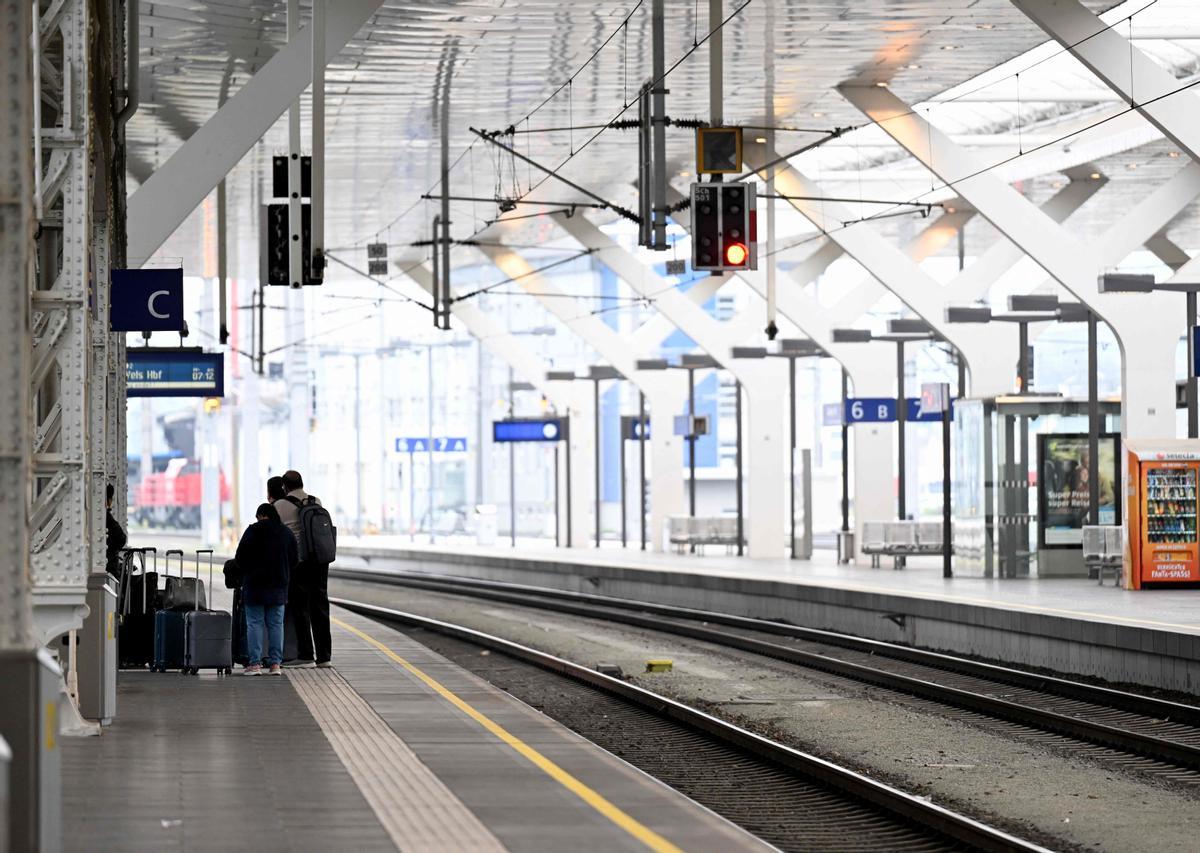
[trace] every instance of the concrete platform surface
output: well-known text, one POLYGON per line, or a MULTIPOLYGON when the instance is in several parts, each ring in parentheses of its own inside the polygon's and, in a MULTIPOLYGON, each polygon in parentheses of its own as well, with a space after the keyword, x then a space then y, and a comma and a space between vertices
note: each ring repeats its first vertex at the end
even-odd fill
POLYGON ((190 676, 132 671, 120 673, 117 720, 99 738, 63 739, 65 838, 67 851, 264 850, 548 851, 553 850, 757 850, 770 849, 719 817, 403 635, 338 609, 333 630, 335 669, 289 671, 286 677, 190 676))

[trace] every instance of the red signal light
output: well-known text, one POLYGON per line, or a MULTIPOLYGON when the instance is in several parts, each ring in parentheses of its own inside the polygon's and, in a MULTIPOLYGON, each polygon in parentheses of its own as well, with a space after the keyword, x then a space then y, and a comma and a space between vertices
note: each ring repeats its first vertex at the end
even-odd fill
POLYGON ((734 243, 727 246, 725 250, 725 259, 727 264, 735 266, 739 266, 743 265, 747 262, 749 255, 749 251, 745 244, 739 243, 734 243))

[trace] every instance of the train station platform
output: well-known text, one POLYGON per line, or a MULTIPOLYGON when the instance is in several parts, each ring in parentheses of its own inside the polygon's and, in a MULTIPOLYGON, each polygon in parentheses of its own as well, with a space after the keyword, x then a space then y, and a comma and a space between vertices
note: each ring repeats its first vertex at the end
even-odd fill
POLYGON ((62 739, 66 849, 139 851, 256 849, 266 851, 327 850, 483 851, 616 850, 762 850, 763 844, 704 808, 398 632, 335 607, 334 669, 290 670, 283 678, 120 672, 117 719, 97 738, 62 739))
POLYGON ((908 568, 898 571, 837 564, 832 552, 818 551, 811 561, 759 560, 713 555, 652 554, 633 549, 482 548, 470 545, 421 545, 381 537, 376 541, 365 539, 341 548, 338 567, 384 571, 414 571, 556 588, 769 619, 987 659, 1012 665, 1103 679, 1109 682, 1200 694, 1200 590, 1126 590, 1084 579, 1022 579, 942 578, 940 561, 912 559, 908 568))

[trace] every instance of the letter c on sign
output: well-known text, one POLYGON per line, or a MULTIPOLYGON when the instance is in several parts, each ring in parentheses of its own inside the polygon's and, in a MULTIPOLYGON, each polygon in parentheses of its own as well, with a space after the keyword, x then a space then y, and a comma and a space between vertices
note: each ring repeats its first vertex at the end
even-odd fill
POLYGON ((160 296, 169 296, 170 292, 166 290, 159 290, 151 293, 148 299, 147 305, 150 315, 157 319, 168 319, 170 315, 158 312, 155 308, 155 301, 160 296))

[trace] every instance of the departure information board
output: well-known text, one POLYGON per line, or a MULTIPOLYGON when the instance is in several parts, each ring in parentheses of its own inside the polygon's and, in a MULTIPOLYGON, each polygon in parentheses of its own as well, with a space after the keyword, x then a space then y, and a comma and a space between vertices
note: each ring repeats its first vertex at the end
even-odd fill
POLYGON ((127 396, 188 397, 223 397, 224 371, 224 354, 185 350, 169 350, 128 348, 126 360, 127 396))

